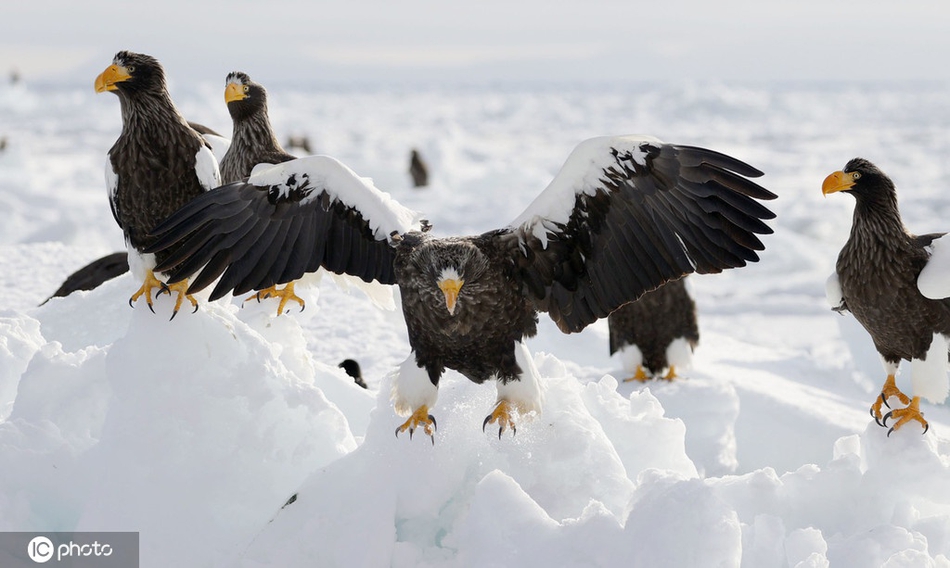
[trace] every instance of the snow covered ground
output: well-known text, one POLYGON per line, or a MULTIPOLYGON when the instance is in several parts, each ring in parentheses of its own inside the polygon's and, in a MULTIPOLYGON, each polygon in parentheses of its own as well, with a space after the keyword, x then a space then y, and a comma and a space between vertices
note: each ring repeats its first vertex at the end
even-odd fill
MULTIPOLYGON (((711 147, 742 159, 767 172, 761 183, 780 196, 770 206, 778 213, 760 263, 719 275, 693 277, 702 334, 692 370, 676 383, 623 384, 619 361, 608 358, 606 322, 567 337, 543 315, 539 336, 528 342, 544 380, 544 412, 510 438, 480 431, 495 392, 448 371, 439 392, 437 442, 392 435, 400 420, 389 402, 390 371, 409 354, 401 312, 377 309, 361 292, 344 289, 329 279, 306 290, 307 310, 275 318, 270 303, 218 302, 169 322, 167 296, 156 305, 157 316, 126 301, 137 286, 127 274, 92 291, 39 305, 74 269, 124 246, 104 192, 103 161, 120 128, 118 101, 92 93, 93 72, 83 85, 22 85, 0 88, 0 136, 9 140, 0 162, 0 531, 140 530, 143 566, 789 566, 950 566, 950 409, 922 402, 931 429, 925 436, 913 423, 887 438, 867 413, 883 379, 876 354, 854 320, 829 311, 823 286, 850 228, 852 198, 820 196, 821 180, 857 154, 872 160, 896 181, 906 224, 917 233, 950 229, 950 95, 943 85, 765 85, 682 84, 590 87, 436 88, 269 85, 273 124, 281 137, 306 134, 317 152, 331 154, 431 219, 438 234, 472 234, 510 222, 542 190, 577 142, 595 135, 645 133, 673 142, 711 147), (430 188, 413 190, 406 170, 412 146, 430 163, 430 188), (355 386, 336 364, 348 357, 360 361, 369 391, 355 386)), ((179 85, 171 69, 173 96, 187 118, 230 133, 220 83, 179 85)))

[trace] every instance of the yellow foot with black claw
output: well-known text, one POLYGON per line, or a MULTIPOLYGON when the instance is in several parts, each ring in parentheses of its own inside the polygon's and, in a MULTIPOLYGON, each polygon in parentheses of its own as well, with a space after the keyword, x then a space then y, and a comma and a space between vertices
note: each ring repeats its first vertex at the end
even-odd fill
POLYGON ((168 293, 170 296, 173 291, 177 294, 175 305, 169 321, 173 320, 180 309, 184 299, 188 299, 194 308, 192 314, 198 311, 198 302, 193 296, 187 293, 188 285, 188 281, 181 281, 173 284, 163 284, 163 289, 158 293, 168 293))
POLYGON ((397 438, 401 432, 408 430, 411 441, 414 432, 417 427, 422 426, 423 430, 431 439, 434 446, 434 434, 437 429, 437 425, 434 417, 429 413, 427 405, 423 405, 416 409, 407 421, 395 429, 395 434, 397 438))
POLYGON ((882 421, 882 414, 881 409, 882 405, 890 408, 887 399, 893 396, 899 399, 902 403, 906 405, 911 403, 911 399, 897 388, 894 375, 888 375, 879 397, 872 405, 870 409, 870 414, 881 427, 886 426, 882 421))
POLYGON ((510 428, 514 437, 517 431, 514 416, 519 413, 515 404, 507 400, 501 400, 483 422, 483 433, 489 423, 493 424, 497 423, 499 426, 498 436, 500 440, 504 431, 510 428))
POLYGON ((678 376, 676 373, 674 364, 670 366, 666 374, 662 378, 662 380, 671 381, 675 380, 678 376))
POLYGON ((283 289, 278 290, 276 285, 259 291, 254 295, 247 298, 243 301, 245 302, 255 297, 259 303, 261 299, 272 298, 281 298, 277 310, 278 316, 284 313, 284 309, 289 301, 293 301, 299 304, 301 313, 305 308, 305 301, 294 293, 294 281, 285 285, 283 289))
POLYGON ((642 366, 638 365, 635 374, 631 377, 627 378, 622 382, 632 382, 630 381, 646 382, 650 380, 651 376, 647 374, 642 366))
POLYGON ((134 308, 134 304, 138 299, 144 295, 150 311, 154 314, 152 290, 158 288, 159 294, 166 289, 166 284, 155 277, 153 272, 149 269, 141 286, 130 298, 129 301, 129 306, 134 308))
POLYGON ((898 420, 894 424, 888 431, 887 436, 889 437, 891 433, 911 421, 918 421, 923 427, 923 435, 929 430, 929 424, 924 418, 919 409, 919 397, 914 396, 908 407, 901 409, 894 409, 884 415, 882 422, 882 426, 886 426, 888 419, 893 418, 898 420))

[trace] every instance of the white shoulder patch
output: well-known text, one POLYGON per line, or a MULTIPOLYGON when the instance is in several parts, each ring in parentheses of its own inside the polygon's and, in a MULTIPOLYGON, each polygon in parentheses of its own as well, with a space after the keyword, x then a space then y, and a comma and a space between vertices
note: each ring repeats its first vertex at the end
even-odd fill
POLYGON ((577 195, 584 194, 592 195, 604 186, 601 180, 605 169, 615 164, 616 160, 613 150, 623 153, 629 152, 634 160, 641 165, 645 164, 645 155, 640 146, 645 143, 662 145, 661 141, 651 136, 639 135, 626 136, 607 136, 588 139, 577 145, 548 186, 509 226, 522 229, 526 233, 532 234, 542 242, 546 243, 548 231, 553 230, 553 223, 564 224, 568 222, 573 211, 577 195))
POLYGON ((836 308, 840 306, 843 300, 843 294, 837 273, 833 272, 826 281, 825 286, 825 290, 827 302, 832 308, 836 308))
POLYGON ((109 198, 111 203, 114 203, 118 184, 118 175, 114 170, 111 161, 111 159, 107 154, 105 164, 105 180, 109 198))
MULTIPOLYGON (((401 205, 387 193, 376 188, 370 179, 359 176, 343 163, 329 156, 314 155, 299 158, 275 165, 258 164, 248 179, 248 183, 285 194, 306 184, 312 189, 309 199, 315 199, 324 190, 331 198, 359 211, 369 224, 378 240, 385 240, 393 231, 402 234, 412 229, 418 229, 419 214, 401 205)), ((300 203, 305 204, 309 201, 305 199, 300 203)))
POLYGON ((196 174, 201 184, 206 191, 217 187, 221 185, 221 177, 217 160, 214 153, 202 144, 196 156, 196 174))
POLYGON ((254 176, 259 174, 275 166, 275 164, 265 163, 267 162, 262 162, 255 165, 250 172, 249 176, 254 176))
POLYGON ((207 143, 211 146, 212 152, 216 160, 220 164, 227 152, 231 143, 230 139, 212 134, 202 134, 202 136, 207 143))
POLYGON ((943 237, 934 240, 928 250, 932 255, 917 279, 917 285, 921 294, 930 299, 937 300, 950 297, 950 239, 943 237))

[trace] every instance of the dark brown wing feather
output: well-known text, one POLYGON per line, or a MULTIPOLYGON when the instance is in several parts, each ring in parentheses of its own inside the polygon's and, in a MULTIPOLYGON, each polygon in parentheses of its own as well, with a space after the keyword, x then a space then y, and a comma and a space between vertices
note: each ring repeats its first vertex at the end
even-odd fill
POLYGON ((198 291, 220 278, 210 297, 213 301, 232 291, 237 294, 295 280, 322 267, 333 272, 356 276, 368 282, 373 280, 393 285, 393 251, 386 240, 377 240, 367 222, 359 212, 330 197, 325 190, 309 187, 282 197, 266 188, 243 182, 235 182, 203 194, 181 209, 153 231, 156 239, 149 252, 170 249, 169 255, 156 270, 170 272, 170 282, 180 281, 196 273, 189 290, 198 291))
POLYGON ((50 298, 66 296, 77 290, 92 290, 106 281, 121 275, 129 270, 127 252, 117 252, 105 256, 90 263, 70 275, 50 298))
POLYGON ((596 192, 578 192, 568 222, 548 231, 546 243, 521 226, 505 237, 510 242, 512 255, 528 294, 539 310, 547 311, 563 332, 576 332, 619 307, 667 281, 692 272, 713 273, 759 260, 756 252, 765 248, 756 235, 773 232, 763 221, 775 215, 755 199, 772 200, 775 195, 743 176, 758 177, 762 172, 734 158, 703 148, 642 142, 636 150, 645 156, 632 157, 629 149, 613 148, 613 158, 604 169, 596 192))

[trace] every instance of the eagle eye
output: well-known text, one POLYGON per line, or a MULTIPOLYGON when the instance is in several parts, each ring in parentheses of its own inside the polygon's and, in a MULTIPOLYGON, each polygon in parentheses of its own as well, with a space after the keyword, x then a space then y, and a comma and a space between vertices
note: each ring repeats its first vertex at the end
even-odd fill
POLYGON ((861 176, 862 175, 858 172, 854 172, 851 174, 853 180, 858 180, 861 176))

